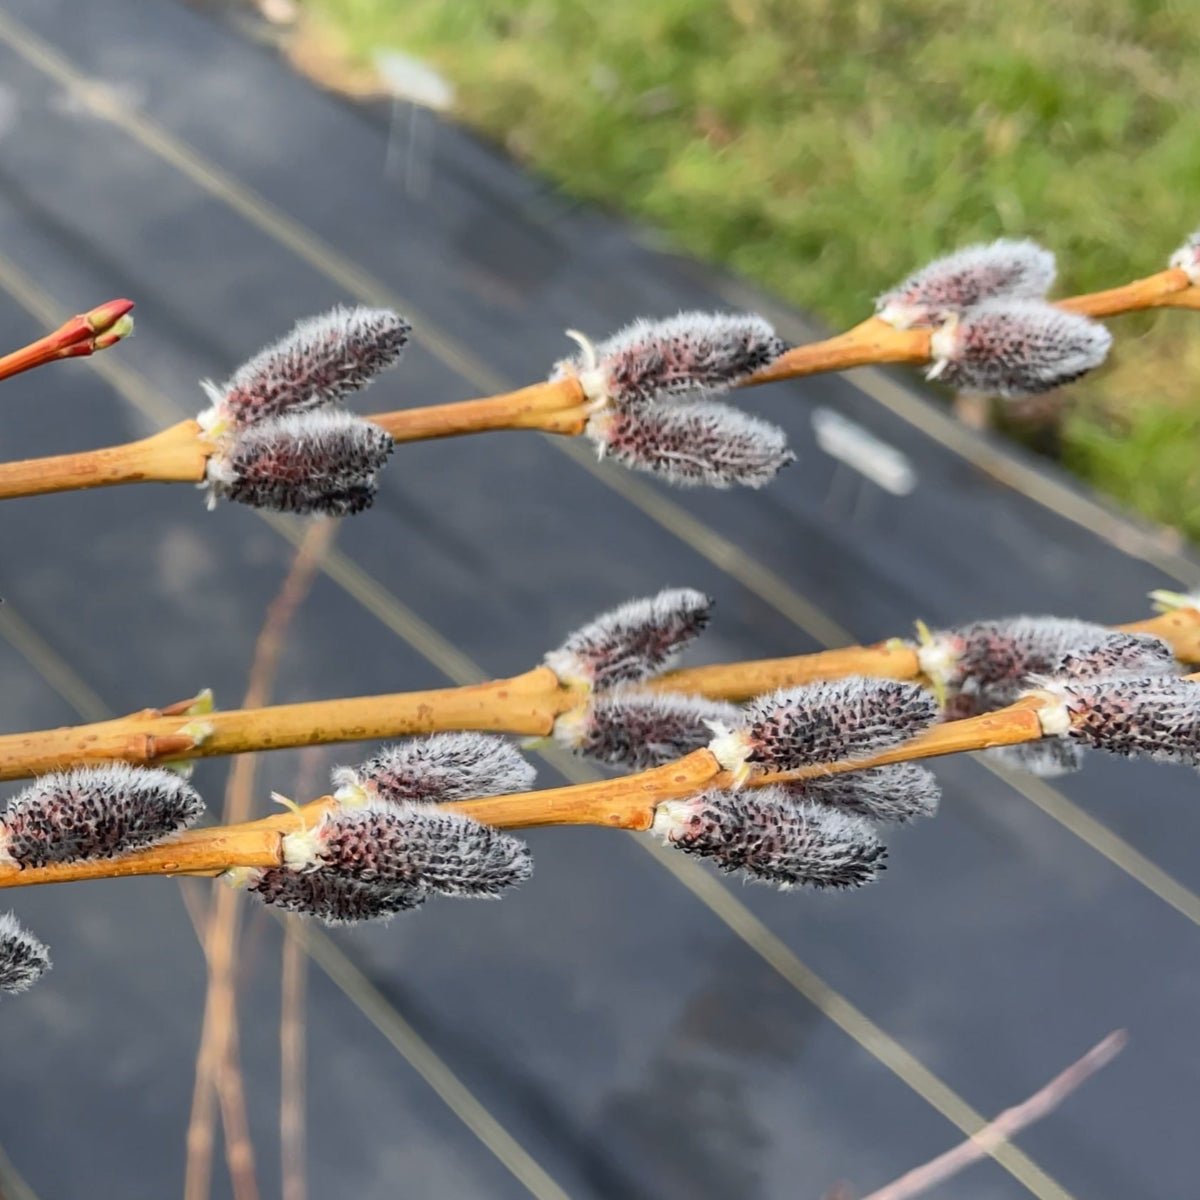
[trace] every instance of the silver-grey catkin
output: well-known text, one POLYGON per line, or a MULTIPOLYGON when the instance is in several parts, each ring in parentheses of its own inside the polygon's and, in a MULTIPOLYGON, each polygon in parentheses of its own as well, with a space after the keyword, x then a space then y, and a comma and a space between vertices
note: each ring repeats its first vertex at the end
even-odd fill
POLYGON ((1103 324, 1039 301, 998 299, 983 302, 939 329, 930 341, 934 362, 926 375, 956 390, 1007 398, 1043 393, 1075 381, 1104 362, 1113 339, 1103 324))
POLYGON ((341 925, 376 920, 387 920, 400 913, 416 909, 424 903, 429 893, 414 887, 373 886, 329 871, 297 870, 279 866, 257 872, 247 886, 247 890, 269 905, 323 921, 326 925, 341 925))
POLYGON ((1131 676, 1076 680, 1035 680, 1036 684, 1062 700, 1071 719, 1067 736, 1083 744, 1115 754, 1197 766, 1200 762, 1200 687, 1182 678, 1157 675, 1141 677, 1131 676))
POLYGON ((1043 298, 1055 280, 1056 266, 1053 253, 1031 241, 1000 239, 991 243, 972 245, 934 261, 912 274, 896 287, 876 298, 876 310, 880 317, 900 329, 939 324, 952 314, 963 312, 985 300, 1001 297, 1043 298))
POLYGON ((701 697, 637 691, 633 688, 622 687, 596 696, 585 709, 558 719, 554 735, 561 744, 592 760, 637 771, 660 765, 706 746, 712 738, 711 723, 736 724, 740 712, 734 705, 701 697))
POLYGON ((307 862, 288 862, 293 866, 306 865, 376 886, 417 889, 461 896, 491 896, 527 880, 533 869, 528 849, 518 838, 462 815, 435 808, 376 801, 362 807, 338 810, 328 815, 317 830, 301 839, 285 838, 285 855, 296 845, 304 850, 307 862))
POLYGON ((653 596, 629 601, 600 615, 568 636, 561 646, 545 655, 545 662, 563 682, 584 681, 600 692, 620 684, 642 681, 672 666, 683 649, 708 626, 713 605, 711 598, 692 588, 665 589, 653 596))
POLYGON ((651 473, 677 486, 725 489, 737 486, 763 487, 794 459, 783 429, 724 404, 710 401, 693 401, 684 403, 649 403, 624 410, 616 409, 601 410, 589 419, 585 432, 596 447, 601 458, 608 457, 628 467, 651 473))
POLYGON ((1179 665, 1169 644, 1163 639, 1150 634, 1111 631, 1097 638, 1091 645, 1080 645, 1067 652, 1051 668, 1049 673, 1057 677, 1084 679, 1118 675, 1179 674, 1179 665))
POLYGON ((584 377, 593 372, 601 377, 603 396, 593 396, 621 407, 645 403, 654 399, 700 392, 714 394, 731 389, 780 356, 787 347, 764 318, 755 314, 684 312, 664 320, 639 319, 617 333, 558 366, 556 377, 571 374, 584 377))
POLYGON ((299 321, 291 333, 256 354, 219 387, 207 383, 204 387, 220 412, 237 425, 245 426, 288 413, 300 412, 334 403, 367 386, 376 376, 399 360, 411 333, 411 325, 392 310, 338 306, 326 313, 299 321))
POLYGON ((1052 737, 1033 742, 989 749, 983 752, 985 756, 1007 769, 1030 774, 1040 778, 1056 778, 1081 770, 1085 760, 1085 748, 1081 745, 1063 738, 1052 737))
POLYGON ((889 765, 813 778, 786 785, 786 789, 793 797, 861 816, 877 822, 902 823, 935 815, 940 801, 940 788, 932 771, 913 763, 898 763, 889 765))
POLYGON ((360 790, 366 795, 396 802, 443 803, 474 797, 529 791, 535 780, 536 770, 512 743, 500 736, 471 732, 437 734, 392 745, 357 767, 339 767, 333 774, 334 787, 360 790))
POLYGON ((711 859, 720 870, 786 889, 801 885, 817 888, 850 888, 872 881, 883 867, 886 851, 869 820, 804 800, 794 800, 783 788, 760 788, 735 792, 711 791, 681 800, 667 801, 657 807, 653 830, 669 844, 686 853, 711 859))
POLYGON ((12 913, 0 915, 0 992, 11 995, 20 994, 34 985, 51 966, 48 948, 20 924, 12 913))
POLYGON ((915 684, 895 680, 852 677, 783 689, 745 706, 740 726, 712 742, 713 752, 726 768, 735 771, 742 762, 768 770, 783 770, 868 756, 913 737, 936 722, 939 716, 937 701, 929 691, 915 684), (730 761, 726 761, 726 746, 731 747, 730 761))
MULTIPOLYGON (((942 665, 936 674, 952 698, 960 694, 966 702, 953 712, 960 717, 1010 704, 1026 689, 1031 675, 1050 674, 1066 656, 1095 645, 1111 632, 1103 625, 1071 619, 1019 616, 970 623, 934 634, 934 656, 942 665)), ((921 652, 924 667, 926 649, 921 652)))
POLYGON ((394 442, 384 429, 349 413, 336 410, 318 410, 269 419, 225 437, 208 461, 206 481, 211 505, 219 496, 257 508, 292 513, 343 516, 364 511, 374 501, 377 475, 393 449, 394 442))
POLYGON ((0 820, 0 856, 25 868, 112 856, 162 842, 192 825, 205 810, 200 797, 178 773, 163 768, 142 768, 119 763, 55 773, 38 778, 10 801, 0 820))

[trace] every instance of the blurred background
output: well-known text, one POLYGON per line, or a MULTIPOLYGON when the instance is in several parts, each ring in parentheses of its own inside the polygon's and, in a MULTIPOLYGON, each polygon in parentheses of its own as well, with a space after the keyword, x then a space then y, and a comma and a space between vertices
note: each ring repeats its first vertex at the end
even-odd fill
MULTIPOLYGON (((1200 219, 1194 198, 1200 185, 1200 28, 1189 0, 1069 0, 1050 6, 1027 0, 1001 5, 972 0, 617 0, 599 8, 556 0, 462 5, 436 0, 279 0, 260 9, 291 25, 285 41, 293 61, 331 86, 368 94, 379 89, 378 48, 399 45, 437 65, 456 86, 456 113, 513 155, 559 181, 570 193, 644 219, 676 246, 732 269, 835 327, 848 327, 869 312, 871 299, 929 259, 972 241, 1031 236, 1059 255, 1060 295, 1098 290, 1160 270, 1173 247, 1200 219)), ((1062 395, 993 414, 1008 431, 1141 512, 1194 534, 1200 529, 1200 467, 1190 450, 1200 432, 1200 410, 1191 381, 1197 353, 1185 313, 1125 320, 1109 370, 1062 395)))
MULTIPOLYGON (((866 316, 876 293, 932 256, 981 237, 1032 236, 1059 253, 1063 292, 1108 286, 1157 270, 1193 227, 1196 32, 1185 4, 677 3, 454 5, 427 2, 206 5, 0 0, 0 342, 14 347, 110 295, 138 301, 136 338, 87 362, 61 363, 5 384, 0 453, 8 460, 121 442, 196 412, 201 377, 220 378, 295 321, 342 301, 391 305, 414 320, 417 344, 366 398, 364 412, 483 395, 540 379, 567 348, 565 326, 602 336, 634 318, 693 307, 761 310, 794 342, 866 316)), ((213 891, 146 879, 12 892, 11 906, 54 950, 56 968, 30 995, 0 1005, 0 1194, 16 1199, 82 1196, 712 1198, 861 1196, 956 1143, 983 1119, 1026 1097, 1113 1028, 1129 1030, 1129 1048, 1053 1115, 931 1195, 989 1200, 1186 1196, 1193 1192, 1200 893, 1194 772, 1096 759, 1080 775, 1040 782, 964 757, 936 765, 946 794, 938 820, 897 834, 883 881, 852 895, 783 894, 735 885, 632 836, 595 830, 537 830, 534 881, 497 905, 440 903, 385 928, 302 932, 250 908, 231 946, 238 1051, 215 1065, 200 1053, 203 1024, 232 1031, 197 938, 213 891)), ((993 417, 1017 437, 967 426, 912 375, 872 371, 757 389, 747 405, 786 426, 800 463, 762 493, 678 493, 609 466, 575 443, 512 433, 401 448, 372 511, 333 527, 269 518, 227 504, 210 515, 191 488, 135 488, 7 502, 0 516, 0 718, 8 731, 94 720, 214 688, 224 708, 242 701, 269 606, 291 580, 278 658, 255 679, 279 701, 434 687, 523 671, 595 612, 666 586, 697 586, 716 598, 716 618, 693 662, 797 653, 1024 610, 1114 622, 1145 616, 1149 589, 1200 585, 1186 535, 1198 509, 1189 314, 1119 319, 1111 365, 1037 409, 993 417), (835 459, 817 434, 833 413, 873 452, 835 459)), ((270 794, 316 795, 333 764, 367 757, 367 746, 261 756, 253 780, 206 761, 194 778, 215 811, 229 793, 266 813, 270 794)), ((582 764, 551 757, 541 784, 582 777, 582 764)))

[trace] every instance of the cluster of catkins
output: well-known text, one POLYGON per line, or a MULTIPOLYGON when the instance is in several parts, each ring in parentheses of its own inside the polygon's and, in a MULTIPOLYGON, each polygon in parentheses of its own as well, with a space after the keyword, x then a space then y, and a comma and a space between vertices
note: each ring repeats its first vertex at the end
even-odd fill
POLYGON ((376 477, 394 446, 386 431, 339 406, 341 402, 398 361, 409 339, 411 325, 391 310, 338 307, 323 315, 301 321, 290 334, 244 363, 224 384, 202 383, 212 405, 197 418, 203 432, 216 446, 208 461, 205 485, 210 507, 221 497, 270 510, 340 516, 360 512, 372 504, 376 490, 376 477))
POLYGON ((585 432, 600 454, 632 468, 653 473, 676 485, 727 488, 736 485, 762 487, 793 459, 782 429, 713 398, 738 386, 780 356, 787 348, 767 321, 755 314, 713 314, 686 312, 661 321, 638 320, 597 345, 574 333, 581 344, 580 354, 559 363, 552 378, 576 377, 588 402, 590 414, 585 432))
POLYGON ((283 865, 273 868, 230 872, 230 881, 244 886, 266 903, 336 924, 386 918, 417 908, 434 895, 489 899, 529 878, 533 865, 527 848, 518 838, 443 807, 463 799, 525 791, 531 787, 536 772, 513 745, 494 735, 462 733, 436 735, 395 745, 355 768, 339 768, 333 775, 335 804, 314 828, 283 837, 283 865))
MULTIPOLYGON (((335 770, 333 800, 312 826, 298 818, 297 831, 282 834, 279 866, 229 869, 224 876, 268 904, 333 923, 383 919, 420 907, 430 896, 491 897, 529 878, 533 863, 519 838, 454 811, 456 800, 529 790, 535 773, 514 746, 494 734, 439 734, 394 745, 358 767, 335 770)), ((780 886, 851 887, 875 878, 885 855, 875 826, 934 812, 937 787, 924 769, 903 765, 795 784, 709 792, 660 805, 653 830, 682 851, 710 858, 722 869, 780 886)), ((165 841, 193 823, 204 809, 197 795, 175 772, 118 765, 64 772, 39 779, 10 803, 0 822, 0 863, 23 870, 117 855, 165 841)), ((910 736, 937 719, 936 704, 923 689, 890 681, 853 681, 779 693, 744 709, 714 709, 732 722, 707 733, 736 777, 867 755, 910 736)), ((593 681, 630 680, 667 663, 688 629, 703 621, 695 593, 676 592, 636 605, 607 617, 608 637, 597 621, 550 658, 582 667, 593 681)), ((45 948, 10 919, 0 923, 0 991, 22 991, 50 965, 45 948)))
MULTIPOLYGON (((784 689, 744 706, 648 689, 643 685, 673 664, 681 652, 708 624, 713 602, 700 591, 674 588, 604 613, 573 634, 544 660, 564 684, 583 689, 588 701, 557 720, 553 735, 561 744, 596 761, 629 769, 654 767, 706 746, 739 785, 755 775, 869 757, 913 737, 939 719, 934 695, 915 685, 892 680, 856 678, 784 689)), ((932 773, 917 765, 903 763, 765 787, 720 789, 658 805, 653 830, 678 849, 711 859, 723 870, 780 886, 848 887, 870 881, 882 866, 885 852, 877 834, 880 823, 899 823, 935 813, 939 795, 932 773)))
MULTIPOLYGON (((212 404, 197 420, 214 447, 205 482, 211 505, 218 496, 277 511, 346 515, 368 508, 375 494, 376 475, 393 447, 386 431, 339 407, 339 402, 398 360, 411 332, 407 322, 391 310, 341 307, 299 323, 291 334, 245 363, 223 385, 203 384, 212 404)), ((763 486, 794 458, 783 430, 717 399, 775 362, 788 348, 765 319, 755 314, 686 312, 661 320, 638 320, 598 344, 572 331, 582 349, 556 365, 552 379, 577 379, 589 414, 584 431, 601 455, 682 486, 763 486)), ((1003 239, 966 248, 925 266, 876 300, 877 317, 900 329, 931 329, 929 376, 960 390, 1004 397, 1038 394, 1071 382, 1105 361, 1112 339, 1104 325, 1049 304, 1045 299, 1055 279, 1055 256, 1032 242, 1003 239)), ((1195 236, 1170 261, 1200 278, 1195 236)))
MULTIPOLYGON (((231 873, 265 902, 332 922, 385 918, 419 906, 430 894, 487 897, 525 880, 532 870, 527 848, 514 836, 453 812, 456 800, 528 790, 534 771, 511 744, 491 734, 441 734, 396 745, 356 768, 340 768, 334 775, 336 804, 313 829, 285 836, 283 866, 231 873)), ((936 811, 937 785, 924 769, 905 764, 774 787, 716 790, 659 805, 653 830, 679 850, 713 859, 721 869, 780 886, 847 887, 869 882, 881 867, 885 853, 876 831, 877 823, 903 821, 936 811)), ((814 689, 790 689, 736 712, 736 724, 711 737, 727 769, 760 774, 865 756, 905 740, 937 719, 936 703, 924 689, 891 681, 855 680, 814 689)), ((640 645, 593 644, 599 673, 643 653, 650 662, 666 650, 661 627, 640 626, 640 645)), ((620 627, 633 631, 624 613, 620 627)))
MULTIPOLYGON (((788 782, 772 777, 802 768, 862 761, 912 738, 943 718, 935 692, 940 691, 955 715, 987 711, 1036 690, 1043 740, 1018 748, 1021 765, 1046 772, 1073 765, 1081 747, 1200 766, 1200 687, 1180 676, 1169 646, 1155 637, 1047 617, 982 622, 926 636, 917 651, 934 689, 890 679, 851 678, 787 688, 740 706, 651 691, 645 688, 707 624, 711 604, 698 592, 680 588, 622 606, 573 633, 545 662, 584 698, 554 729, 560 742, 601 761, 635 768, 656 765, 705 747, 726 774, 729 785, 657 804, 651 829, 674 849, 711 860, 719 869, 780 887, 855 887, 873 879, 885 863, 880 828, 935 813, 938 788, 930 772, 911 763, 853 769, 788 782)), ((430 896, 492 897, 530 877, 530 852, 518 838, 453 810, 456 800, 529 790, 535 772, 510 743, 493 735, 457 732, 399 743, 357 767, 334 772, 334 795, 317 822, 281 836, 282 862, 269 868, 231 868, 225 877, 268 904, 333 923, 383 919, 420 907, 430 896)), ((0 866, 22 870, 118 855, 168 840, 197 820, 204 806, 189 785, 173 771, 119 765, 63 772, 39 779, 11 801, 0 820, 0 866)), ((0 991, 17 992, 32 984, 50 964, 46 948, 9 917, 0 919, 0 991)))
MULTIPOLYGON (((512 744, 492 734, 437 734, 390 747, 358 767, 335 770, 333 801, 311 827, 298 819, 297 831, 281 835, 281 864, 266 868, 230 868, 224 878, 270 905, 335 924, 383 919, 418 908, 433 895, 488 899, 528 879, 533 867, 527 847, 515 836, 453 811, 456 800, 529 790, 535 772, 512 744)), ((722 869, 781 886, 848 887, 866 883, 881 869, 884 853, 874 823, 933 813, 938 795, 932 779, 918 767, 901 766, 798 785, 707 793, 662 805, 653 830, 678 849, 714 859, 722 869)), ((118 765, 59 773, 39 779, 10 803, 0 823, 0 862, 20 870, 105 858, 168 841, 199 818, 204 806, 189 785, 172 771, 118 765)), ((785 693, 750 712, 739 729, 744 757, 776 771, 808 761, 830 761, 901 740, 902 732, 884 732, 884 695, 874 702, 861 691, 827 709, 821 731, 808 728, 813 710, 785 693)), ((0 991, 16 993, 30 986, 50 965, 46 948, 10 917, 0 918, 0 991)), ((935 711, 912 712, 912 723, 927 724, 935 711)))
POLYGON ((1042 393, 1074 381, 1103 362, 1111 346, 1111 335, 1103 325, 1086 317, 1063 310, 1045 301, 1057 273, 1053 254, 1032 242, 1002 239, 992 243, 971 246, 927 265, 876 300, 877 316, 898 328, 932 328, 932 363, 926 375, 958 390, 1008 398, 1042 393))
MULTIPOLYGON (((532 867, 527 849, 517 838, 438 806, 468 797, 527 790, 535 772, 514 747, 499 737, 477 734, 445 734, 392 747, 359 767, 335 772, 335 802, 311 829, 298 819, 298 830, 281 838, 283 864, 267 869, 234 868, 224 873, 228 882, 242 886, 267 903, 335 923, 385 918, 420 906, 430 895, 489 897, 528 878, 532 867)), ((0 819, 0 866, 20 871, 115 857, 169 841, 199 818, 205 809, 198 795, 176 771, 116 764, 61 772, 39 778, 10 802, 0 819)), ((11 917, 0 918, 0 992, 19 993, 35 982, 50 965, 47 949, 11 917)))
POLYGON ((917 649, 923 673, 944 696, 947 715, 955 719, 973 716, 1011 704, 1027 692, 1038 691, 1059 697, 1060 705, 1043 716, 1046 739, 986 752, 1007 765, 1049 778, 1079 769, 1087 746, 1122 754, 1189 763, 1196 757, 1199 687, 1179 677, 1180 668, 1168 643, 1151 635, 1120 632, 1092 623, 1060 617, 1019 617, 977 622, 927 635, 917 649))
MULTIPOLYGON (((628 769, 650 768, 706 746, 740 779, 757 769, 783 770, 779 740, 754 733, 757 722, 769 717, 768 731, 783 712, 793 722, 782 758, 803 766, 865 757, 908 739, 935 719, 940 696, 945 718, 964 718, 1001 708, 1033 690, 1058 700, 1041 713, 1044 735, 1039 741, 987 751, 1008 765, 1048 777, 1079 768, 1085 748, 1190 763, 1200 748, 1200 687, 1181 678, 1169 644, 1151 635, 1122 633, 1088 622, 1046 617, 1022 617, 980 622, 927 635, 916 647, 922 671, 934 692, 890 680, 850 679, 790 688, 744 706, 646 688, 708 624, 712 604, 701 592, 677 588, 611 610, 573 634, 545 659, 563 683, 584 687, 588 702, 559 718, 553 731, 560 744, 597 761, 628 769)), ((898 765, 805 781, 805 792, 838 796, 838 805, 878 820, 904 820, 933 811, 937 792, 925 771, 898 765)), ((738 804, 759 803, 757 795, 745 794, 738 804)))

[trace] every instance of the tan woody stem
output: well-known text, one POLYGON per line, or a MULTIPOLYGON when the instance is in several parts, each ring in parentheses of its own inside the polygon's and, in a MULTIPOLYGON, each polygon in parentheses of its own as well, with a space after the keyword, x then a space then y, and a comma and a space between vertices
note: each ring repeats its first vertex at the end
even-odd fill
POLYGON ((0 736, 0 779, 14 779, 43 774, 70 765, 116 761, 147 765, 174 760, 238 754, 253 751, 378 739, 445 731, 474 730, 541 736, 551 734, 556 717, 585 701, 583 693, 562 685, 550 668, 540 667, 515 677, 472 686, 321 701, 209 713, 194 718, 178 712, 151 710, 88 725, 0 736))
POLYGON ((424 440, 498 430, 532 429, 550 433, 577 435, 582 433, 587 417, 584 408, 586 400, 577 379, 569 378, 530 386, 516 391, 486 398, 371 415, 368 419, 383 428, 398 442, 424 440))
POLYGON ((1179 268, 1172 268, 1119 287, 1069 298, 1056 302, 1058 306, 1068 311, 1095 318, 1111 316, 1160 307, 1200 308, 1200 288, 1193 286, 1187 274, 1179 268))
MULTIPOLYGON (((328 700, 203 714, 192 719, 185 702, 168 709, 151 709, 98 723, 0 736, 0 780, 25 779, 65 767, 119 761, 142 765, 300 746, 373 740, 461 730, 548 737, 557 718, 587 704, 587 692, 561 683, 549 668, 542 666, 511 678, 463 687, 328 700)), ((649 690, 741 702, 776 689, 855 675, 906 680, 922 680, 916 648, 899 640, 790 657, 701 666, 672 671, 642 685, 649 690)), ((1148 633, 1165 639, 1181 663, 1200 663, 1200 609, 1185 607, 1148 619, 1115 627, 1123 631, 1148 633)))
MULTIPOLYGON (((904 364, 917 365, 931 361, 931 331, 926 329, 899 330, 877 317, 871 317, 841 335, 793 348, 751 377, 743 387, 868 365, 904 364)), ((1114 316, 1159 307, 1200 308, 1200 288, 1193 286, 1185 272, 1176 267, 1113 289, 1068 298, 1052 302, 1064 310, 1096 318, 1114 316)))
MULTIPOLYGON (((920 680, 922 675, 916 647, 898 639, 873 645, 857 646, 797 656, 735 663, 706 665, 668 672, 644 685, 654 691, 703 695, 711 698, 742 702, 771 690, 854 675, 905 680, 920 680)), ((1179 662, 1200 664, 1200 609, 1183 607, 1155 617, 1114 627, 1117 631, 1155 635, 1168 643, 1179 662)))
MULTIPOLYGON (((0 499, 137 482, 200 482, 214 445, 200 438, 197 424, 187 421, 140 442, 77 454, 0 464, 0 499)), ((371 415, 368 419, 386 429, 398 443, 509 429, 526 429, 567 436, 583 434, 589 414, 579 380, 567 378, 533 385, 497 396, 371 415)), ((930 329, 898 330, 875 316, 839 335, 792 349, 742 383, 741 387, 870 365, 899 364, 920 365, 931 361, 930 329)), ((1183 270, 1171 269, 1124 286, 1055 302, 1062 308, 1097 318, 1158 307, 1200 308, 1200 288, 1191 285, 1183 270)), ((26 369, 48 359, 46 347, 37 352, 30 346, 0 361, 0 376, 26 369)), ((77 347, 50 356, 91 352, 77 347)), ((101 348, 106 338, 94 337, 92 348, 101 348)))
POLYGON ((916 647, 899 641, 866 646, 856 646, 796 656, 731 663, 705 665, 670 671, 646 683, 644 687, 657 692, 692 694, 738 702, 746 701, 767 692, 817 681, 839 679, 854 675, 909 680, 921 678, 916 647))
MULTIPOLYGON (((710 751, 705 748, 667 765, 631 776, 595 783, 525 794, 485 798, 456 805, 455 809, 487 824, 503 828, 519 828, 544 825, 585 824, 632 830, 650 829, 657 804, 712 788, 734 787, 734 774, 724 770, 710 751)), ((745 786, 756 787, 862 770, 869 767, 1038 740, 1044 735, 1037 711, 1055 698, 1037 693, 1002 710, 977 717, 941 724, 902 744, 869 757, 778 772, 752 775, 745 786)))
MULTIPOLYGON (((730 788, 736 781, 707 748, 665 765, 626 777, 547 790, 462 801, 446 807, 498 828, 514 829, 553 825, 588 825, 639 831, 651 828, 657 806, 664 801, 689 796, 711 788, 730 788)), ((0 888, 138 875, 215 874, 238 867, 259 868, 283 864, 282 838, 314 826, 335 802, 326 796, 295 812, 280 813, 248 824, 189 831, 170 843, 112 858, 26 869, 0 863, 0 888)), ((755 787, 865 769, 874 766, 1034 741, 1044 736, 1038 710, 1059 701, 1047 694, 1035 693, 998 712, 940 725, 896 747, 870 757, 785 772, 752 775, 745 786, 755 787)))
MULTIPOLYGON (((112 447, 68 455, 0 463, 0 499, 144 482, 201 482, 216 444, 202 437, 196 421, 187 420, 149 438, 112 447)), ((385 429, 398 443, 506 429, 526 429, 571 436, 582 433, 588 419, 576 380, 563 380, 484 399, 376 414, 367 419, 385 429)))
POLYGON ((822 373, 846 370, 865 365, 904 364, 922 364, 930 361, 931 330, 899 330, 877 317, 871 317, 844 333, 821 341, 794 347, 750 377, 743 386, 754 386, 779 380, 796 378, 822 373))
POLYGON ((143 440, 107 448, 66 455, 0 464, 0 499, 143 482, 200 482, 204 478, 207 458, 211 450, 199 440, 197 424, 189 419, 143 440))
MULTIPOLYGON (((414 432, 403 440, 501 428, 539 428, 549 432, 582 433, 584 418, 573 410, 585 402, 577 381, 571 379, 536 385, 499 397, 372 418, 392 432, 391 420, 411 416, 417 431, 428 421, 433 433, 414 432), (508 408, 519 398, 519 403, 531 405, 530 424, 520 424, 508 416, 508 408), (452 426, 446 433, 436 431, 443 420, 452 426), (494 413, 488 406, 493 400, 499 403, 494 413)), ((839 335, 792 348, 739 385, 745 387, 869 365, 922 365, 931 361, 931 329, 900 330, 874 315, 839 335)), ((1200 289, 1191 285, 1186 272, 1173 268, 1119 287, 1053 302, 1060 308, 1098 318, 1161 307, 1200 308, 1200 289)))

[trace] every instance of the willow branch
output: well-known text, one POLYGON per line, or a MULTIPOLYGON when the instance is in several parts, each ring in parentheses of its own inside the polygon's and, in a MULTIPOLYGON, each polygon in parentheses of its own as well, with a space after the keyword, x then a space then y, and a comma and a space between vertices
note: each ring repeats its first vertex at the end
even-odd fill
MULTIPOLYGON (((205 480, 208 461, 217 445, 205 437, 196 421, 188 419, 148 438, 101 449, 57 456, 0 463, 0 499, 147 482, 199 484, 205 480)), ((507 429, 522 429, 568 435, 582 434, 587 419, 577 381, 571 380, 534 386, 510 393, 478 400, 374 414, 365 418, 388 432, 399 443, 507 429)))
POLYGON ((570 378, 537 384, 512 392, 485 398, 372 415, 368 420, 384 429, 399 443, 502 430, 531 430, 572 436, 582 434, 587 421, 586 399, 577 379, 570 378))
MULTIPOLYGON (((743 386, 749 386, 869 365, 909 364, 924 365, 931 361, 930 343, 932 331, 927 329, 898 330, 877 317, 871 317, 846 332, 831 338, 793 348, 751 377, 743 386)), ((1192 309, 1200 308, 1200 287, 1193 286, 1185 272, 1176 267, 1119 287, 1100 292, 1084 294, 1051 302, 1064 310, 1095 318, 1111 317, 1154 308, 1173 307, 1192 309)))
MULTIPOLYGON (((797 656, 724 664, 705 665, 668 672, 643 685, 653 691, 702 695, 712 698, 740 702, 779 688, 855 675, 902 680, 924 681, 916 647, 897 638, 876 644, 850 647, 797 656)), ((1180 663, 1200 663, 1200 610, 1185 606, 1151 618, 1112 627, 1119 632, 1150 634, 1165 640, 1180 663)))
POLYGON ((148 710, 92 724, 0 736, 0 780, 37 776, 63 767, 119 761, 142 765, 276 749, 382 739, 450 731, 500 732, 530 736, 549 736, 558 716, 587 702, 584 692, 563 685, 548 667, 539 667, 515 677, 462 687, 358 697, 197 714, 188 712, 188 701, 165 710, 148 710))
POLYGON ((1068 311, 1095 318, 1100 318, 1159 308, 1200 309, 1200 288, 1192 284, 1186 272, 1178 268, 1171 268, 1139 280, 1108 290, 1076 296, 1056 302, 1058 306, 1068 311))
MULTIPOLYGON (((200 483, 215 447, 190 419, 144 440, 82 453, 0 464, 0 499, 141 482, 200 483)), ((589 411, 579 380, 565 377, 490 397, 371 415, 367 419, 385 429, 398 443, 502 430, 528 430, 573 437, 585 432, 589 411)), ((930 363, 931 329, 898 330, 874 315, 841 335, 793 348, 740 384, 749 386, 872 365, 930 363)), ((1172 269, 1105 291, 1081 295, 1054 302, 1063 309, 1097 318, 1163 307, 1200 308, 1200 287, 1192 286, 1183 270, 1172 269)), ((17 362, 13 371, 29 369, 17 362)))
MULTIPOLYGON (((551 669, 541 666, 510 678, 461 687, 326 700, 195 714, 188 701, 163 709, 149 709, 101 722, 0 736, 0 780, 28 778, 66 767, 118 761, 147 766, 175 761, 317 745, 380 740, 442 732, 468 731, 549 737, 559 717, 586 706, 590 697, 584 688, 562 684, 551 669)), ((916 647, 897 640, 782 658, 705 665, 672 671, 640 685, 648 690, 741 702, 778 689, 856 675, 923 682, 916 647)), ((1179 662, 1200 664, 1200 609, 1184 607, 1152 618, 1115 627, 1120 631, 1151 634, 1166 640, 1179 662)))
MULTIPOLYGON (((712 789, 732 789, 741 783, 706 747, 662 766, 628 776, 553 789, 458 801, 446 808, 496 828, 515 829, 556 825, 588 825, 635 831, 650 830, 658 804, 712 789)), ((266 868, 283 865, 283 837, 315 827, 338 803, 326 795, 296 810, 245 823, 189 831, 170 842, 110 858, 23 869, 14 864, 0 864, 0 888, 144 875, 217 875, 234 868, 266 868)), ((1060 707, 1058 698, 1046 692, 1032 692, 1008 707, 983 715, 938 725, 897 746, 869 756, 789 770, 755 773, 743 785, 754 788, 862 770, 867 768, 1038 741, 1045 737, 1040 710, 1060 707)))

